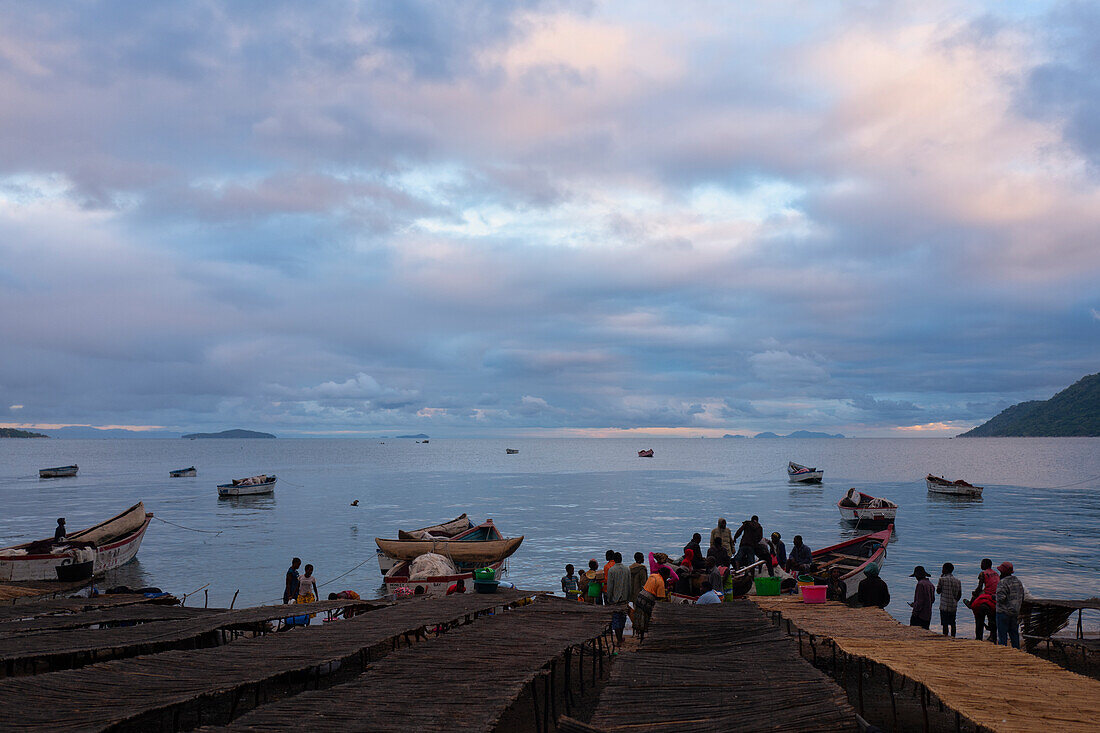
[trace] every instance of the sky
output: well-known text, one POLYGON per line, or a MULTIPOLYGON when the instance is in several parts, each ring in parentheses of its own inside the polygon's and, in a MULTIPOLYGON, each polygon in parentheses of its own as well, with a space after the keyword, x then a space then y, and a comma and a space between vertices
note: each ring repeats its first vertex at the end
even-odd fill
POLYGON ((1100 337, 1100 6, 1083 2, 483 2, 216 2, 0 3, 0 427, 85 425, 180 431, 249 428, 285 435, 366 436, 415 431, 436 436, 721 435, 804 429, 871 437, 955 435, 1023 399, 1045 399, 1098 367, 1100 337))

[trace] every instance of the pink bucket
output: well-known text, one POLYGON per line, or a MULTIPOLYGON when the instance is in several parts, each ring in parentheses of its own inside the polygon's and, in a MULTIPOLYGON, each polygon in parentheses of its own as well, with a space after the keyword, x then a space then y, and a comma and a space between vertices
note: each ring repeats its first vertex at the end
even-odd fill
POLYGON ((826 594, 828 586, 822 585, 810 585, 808 586, 802 586, 800 589, 804 603, 813 604, 818 604, 825 603, 826 599, 826 594))

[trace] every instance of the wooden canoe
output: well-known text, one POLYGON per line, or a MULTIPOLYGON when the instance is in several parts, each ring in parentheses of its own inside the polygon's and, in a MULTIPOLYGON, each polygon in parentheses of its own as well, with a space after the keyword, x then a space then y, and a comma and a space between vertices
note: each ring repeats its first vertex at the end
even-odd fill
POLYGON ((506 538, 497 540, 469 541, 444 539, 424 540, 398 540, 375 538, 376 544, 387 555, 399 560, 411 560, 424 554, 433 553, 442 555, 457 563, 491 563, 498 562, 510 556, 518 549, 524 538, 521 536, 516 538, 506 538))
POLYGON ((474 526, 465 512, 459 516, 446 522, 413 530, 399 530, 398 537, 403 540, 422 539, 425 532, 439 536, 453 537, 470 529, 474 526))

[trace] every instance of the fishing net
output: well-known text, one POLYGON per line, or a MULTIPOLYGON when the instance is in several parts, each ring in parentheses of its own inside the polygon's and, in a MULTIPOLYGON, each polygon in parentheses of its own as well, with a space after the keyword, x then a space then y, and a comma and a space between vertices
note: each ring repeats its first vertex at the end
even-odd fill
POLYGON ((416 557, 410 564, 410 581, 421 580, 431 577, 455 575, 457 571, 452 563, 445 556, 433 553, 429 553, 416 557))

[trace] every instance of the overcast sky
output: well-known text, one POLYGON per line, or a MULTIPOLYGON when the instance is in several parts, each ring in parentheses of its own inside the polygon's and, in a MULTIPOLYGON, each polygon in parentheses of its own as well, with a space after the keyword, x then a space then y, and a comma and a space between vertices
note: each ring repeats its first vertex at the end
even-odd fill
POLYGON ((1100 9, 1093 3, 937 2, 464 3, 460 2, 263 2, 2 3, 0 15, 0 426, 137 426, 173 430, 252 428, 280 434, 613 435, 632 428, 685 436, 810 429, 864 436, 955 434, 1024 399, 1045 398, 1100 367, 1100 9))

